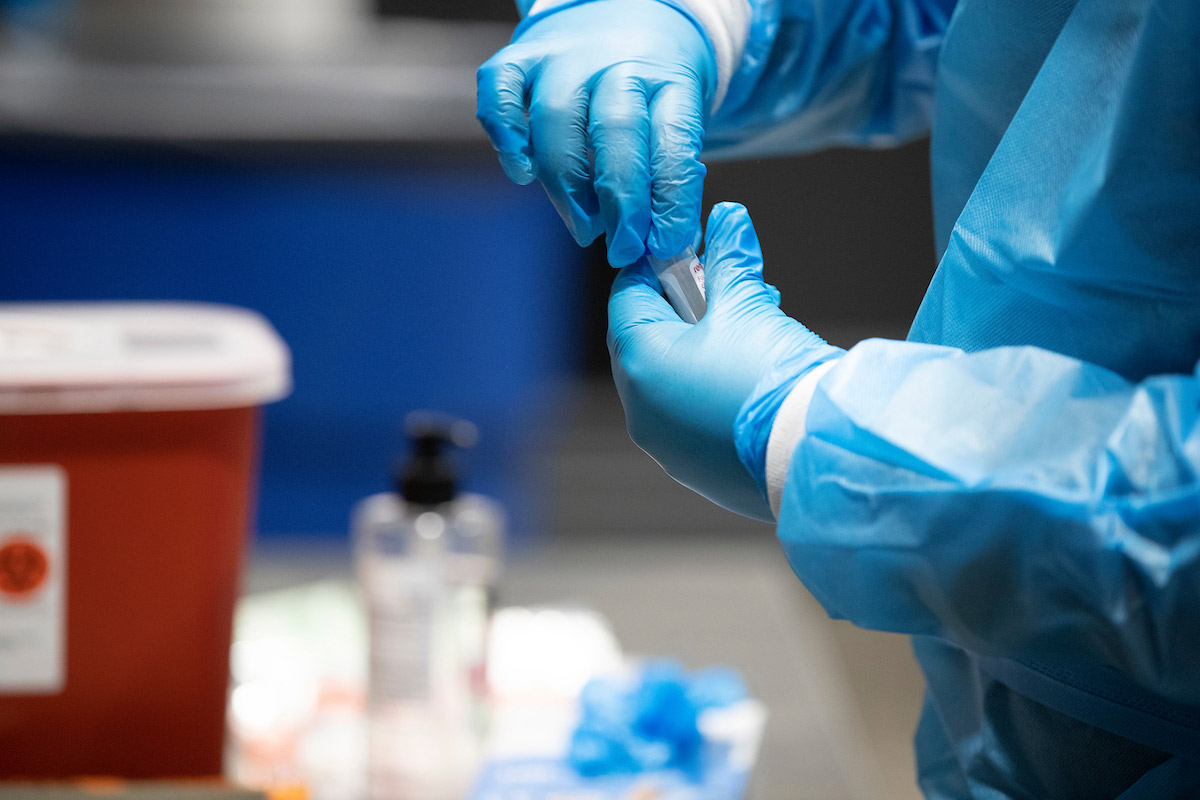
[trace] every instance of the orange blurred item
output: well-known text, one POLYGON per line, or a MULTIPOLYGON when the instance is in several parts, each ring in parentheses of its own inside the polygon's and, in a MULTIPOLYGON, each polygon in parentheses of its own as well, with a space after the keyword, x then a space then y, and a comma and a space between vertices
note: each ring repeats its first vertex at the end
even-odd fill
POLYGON ((121 778, 102 776, 86 776, 68 781, 0 782, 0 800, 119 800, 235 800, 307 800, 302 786, 298 796, 276 796, 273 790, 263 791, 237 786, 216 778, 198 778, 146 781, 128 781, 121 778))
POLYGON ((0 593, 0 634, 31 643, 25 652, 0 650, 0 777, 41 778, 94 774, 138 778, 220 774, 231 628, 245 537, 252 518, 260 404, 285 396, 289 382, 288 351, 268 324, 253 313, 225 307, 171 304, 38 305, 0 305, 0 552, 10 545, 6 584, 19 590, 0 593))

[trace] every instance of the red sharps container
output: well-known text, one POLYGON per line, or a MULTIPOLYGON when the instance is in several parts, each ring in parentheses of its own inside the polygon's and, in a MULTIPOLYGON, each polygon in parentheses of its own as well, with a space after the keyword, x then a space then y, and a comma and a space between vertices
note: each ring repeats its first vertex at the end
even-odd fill
POLYGON ((0 779, 109 775, 134 778, 217 775, 221 769, 232 615, 255 494, 260 404, 284 397, 291 383, 288 350, 269 324, 252 312, 220 305, 140 304, 0 305, 0 779))

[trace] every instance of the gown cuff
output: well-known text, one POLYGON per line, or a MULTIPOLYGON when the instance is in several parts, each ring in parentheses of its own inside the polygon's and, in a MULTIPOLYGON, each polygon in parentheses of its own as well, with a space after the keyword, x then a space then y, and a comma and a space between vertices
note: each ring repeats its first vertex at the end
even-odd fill
POLYGON ((781 506, 784 488, 792 455, 797 444, 806 432, 806 420, 809 407, 819 381, 839 361, 835 359, 823 363, 810 370, 796 385, 784 400, 775 418, 768 441, 766 457, 766 484, 769 503, 773 514, 778 518, 781 506))
MULTIPOLYGON (((749 34, 753 11, 749 0, 656 0, 676 7, 682 11, 690 14, 707 35, 714 52, 717 69, 717 83, 710 112, 715 112, 719 107, 728 89, 730 81, 741 60, 749 34)), ((563 5, 572 4, 578 0, 536 0, 530 7, 526 16, 531 16, 563 5)))
POLYGON ((710 112, 715 113, 719 108, 728 90, 731 79, 740 64, 749 34, 753 13, 750 0, 675 0, 690 12, 706 32, 714 50, 717 69, 717 85, 710 112))

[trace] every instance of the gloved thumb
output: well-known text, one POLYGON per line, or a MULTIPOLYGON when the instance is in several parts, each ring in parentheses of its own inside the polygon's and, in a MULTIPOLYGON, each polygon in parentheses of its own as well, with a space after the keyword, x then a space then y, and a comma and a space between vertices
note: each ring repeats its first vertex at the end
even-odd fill
POLYGON ((704 260, 707 295, 710 308, 732 301, 758 301, 778 306, 780 300, 779 291, 763 281, 763 258, 759 241, 747 209, 739 203, 723 202, 714 206, 708 219, 704 260))

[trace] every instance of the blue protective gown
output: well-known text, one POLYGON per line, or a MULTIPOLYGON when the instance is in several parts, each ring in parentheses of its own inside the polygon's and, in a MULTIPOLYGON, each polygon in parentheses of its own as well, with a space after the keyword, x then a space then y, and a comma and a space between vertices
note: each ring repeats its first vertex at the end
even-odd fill
POLYGON ((878 144, 919 135, 933 120, 931 153, 939 266, 906 342, 867 341, 852 349, 817 386, 787 482, 777 531, 794 569, 831 614, 869 628, 910 634, 929 687, 917 738, 919 780, 929 798, 1200 798, 1200 212, 1200 4, 1195 0, 961 0, 951 15, 946 3, 917 0, 756 0, 751 39, 725 104, 711 121, 708 145, 730 154, 812 149, 834 143, 878 144))

